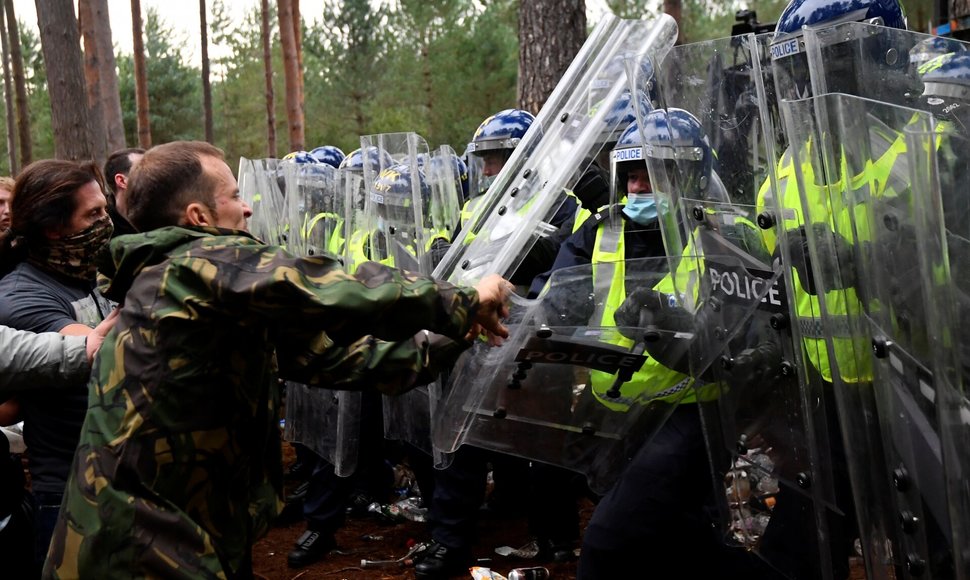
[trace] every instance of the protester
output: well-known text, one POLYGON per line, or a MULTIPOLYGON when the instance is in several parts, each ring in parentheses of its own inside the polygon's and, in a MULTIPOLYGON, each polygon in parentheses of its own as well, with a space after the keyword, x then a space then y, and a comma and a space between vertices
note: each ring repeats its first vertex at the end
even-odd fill
POLYGON ((279 434, 279 377, 331 388, 355 388, 365 384, 396 394, 432 378, 440 365, 449 365, 481 328, 498 340, 508 332, 500 322, 510 284, 496 275, 485 278, 474 291, 367 262, 351 277, 332 256, 295 257, 276 246, 265 245, 245 233, 250 209, 240 198, 237 184, 219 149, 203 142, 173 142, 149 149, 131 176, 127 214, 141 234, 116 239, 103 271, 111 280, 105 294, 125 300, 118 325, 96 364, 85 427, 45 570, 44 577, 143 577, 177 573, 193 576, 251 577, 251 544, 266 532, 280 505, 283 475, 279 434), (454 340, 434 351, 424 328, 454 340))

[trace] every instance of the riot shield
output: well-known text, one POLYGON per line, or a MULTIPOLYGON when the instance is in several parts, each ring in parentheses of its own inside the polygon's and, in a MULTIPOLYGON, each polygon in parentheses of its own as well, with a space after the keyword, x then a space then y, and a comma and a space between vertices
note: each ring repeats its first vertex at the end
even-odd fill
MULTIPOLYGON (((788 41, 805 54, 796 53, 793 57, 775 59, 777 63, 786 63, 780 76, 779 93, 784 96, 791 93, 785 86, 787 79, 793 79, 804 72, 794 71, 806 61, 811 74, 811 94, 842 93, 868 98, 904 107, 921 108, 919 102, 922 86, 917 65, 928 57, 926 47, 932 36, 911 31, 858 22, 850 22, 822 28, 805 28, 803 43, 795 39, 788 41)), ((940 50, 965 50, 968 44, 949 39, 940 50)))
POLYGON ((299 255, 320 255, 327 252, 340 257, 344 253, 345 231, 345 197, 339 189, 336 174, 337 170, 328 164, 322 163, 282 163, 287 194, 286 199, 288 230, 288 249, 293 253, 299 255))
MULTIPOLYGON (((766 86, 767 36, 746 35, 675 47, 657 69, 659 104, 668 109, 640 117, 648 168, 658 204, 669 209, 661 219, 669 254, 680 250, 703 255, 717 309, 697 326, 696 348, 706 353, 719 352, 719 364, 691 373, 706 378, 706 394, 697 393, 720 501, 726 540, 753 551, 781 573, 792 578, 832 577, 848 566, 848 552, 833 557, 832 543, 845 543, 841 513, 849 493, 837 491, 845 479, 835 473, 830 455, 842 449, 833 406, 820 381, 808 372, 801 328, 789 321, 797 319, 797 306, 787 248, 779 242, 779 223, 763 211, 775 190, 778 135, 774 125, 777 110, 766 86), (734 256, 735 267, 719 263, 718 256, 734 256), (658 134, 657 127, 666 127, 669 134, 658 134)), ((707 361, 708 355, 693 358, 707 361)))
POLYGON ((808 357, 826 382, 833 382, 843 430, 868 447, 846 448, 847 467, 851 475, 857 515, 868 567, 873 577, 952 577, 950 520, 947 508, 936 406, 936 389, 926 324, 925 299, 920 271, 922 261, 904 132, 907 127, 930 127, 930 116, 912 110, 844 95, 825 95, 811 99, 781 104, 790 144, 792 179, 796 180, 803 212, 798 229, 786 227, 787 245, 801 285, 808 294, 800 304, 811 303, 818 316, 798 315, 809 321, 822 320, 816 332, 803 328, 805 337, 815 337, 815 350, 808 349, 808 357), (799 269, 798 250, 805 269, 799 269))
MULTIPOLYGON (((345 253, 347 202, 349 198, 341 187, 338 171, 328 164, 281 162, 278 167, 282 172, 286 193, 288 248, 293 253, 312 256, 327 252, 339 256, 345 253)), ((337 475, 345 478, 356 470, 361 408, 361 392, 337 391, 288 381, 285 408, 284 438, 292 442, 302 444, 332 464, 337 475)))
POLYGON ((249 229, 253 236, 270 244, 286 246, 287 234, 285 226, 287 214, 285 198, 285 184, 280 161, 275 159, 254 159, 240 158, 238 177, 238 183, 241 197, 252 209, 253 214, 249 221, 249 229))
POLYGON ((370 234, 370 259, 410 271, 429 273, 432 269, 431 246, 443 236, 433 231, 432 208, 441 194, 440 183, 431 183, 426 176, 425 160, 430 158, 428 144, 416 133, 389 133, 361 137, 361 150, 375 148, 388 154, 388 160, 375 165, 364 165, 364 178, 368 194, 365 205, 370 234))
POLYGON ((970 320, 970 278, 967 271, 970 252, 970 207, 966 193, 970 146, 965 130, 944 121, 928 129, 913 122, 906 127, 907 155, 912 177, 912 199, 915 207, 916 223, 926 315, 924 323, 928 335, 934 382, 932 391, 920 387, 920 396, 912 395, 925 406, 925 398, 932 396, 935 402, 946 490, 946 504, 949 509, 955 578, 970 579, 970 488, 968 484, 970 437, 970 399, 968 395, 968 356, 970 320))
POLYGON ((338 193, 343 199, 343 206, 344 210, 343 219, 344 224, 343 235, 346 241, 341 255, 346 272, 356 272, 357 266, 370 259, 368 254, 369 238, 366 197, 367 191, 364 180, 363 173, 347 168, 338 168, 335 177, 338 193))
POLYGON ((339 391, 292 382, 287 382, 284 429, 283 436, 285 440, 303 445, 332 464, 337 475, 344 478, 353 474, 357 467, 359 440, 359 428, 361 409, 361 393, 354 391, 339 391))
POLYGON ((690 368, 706 367, 704 360, 692 360, 693 319, 705 302, 705 288, 695 255, 680 257, 685 266, 677 275, 669 274, 667 257, 644 258, 582 265, 554 271, 539 298, 530 301, 517 298, 513 301, 509 340, 499 349, 476 344, 467 362, 456 369, 450 385, 471 385, 469 389, 451 391, 436 415, 436 424, 456 425, 451 430, 435 429, 435 446, 448 453, 465 443, 563 467, 585 474, 592 489, 603 493, 615 482, 630 457, 652 437, 683 398, 694 394, 690 368))
MULTIPOLYGON (((568 234, 572 219, 571 214, 560 222, 562 209, 573 212, 570 206, 564 207, 568 190, 576 183, 606 144, 602 136, 619 133, 621 119, 612 113, 626 91, 622 70, 618 79, 593 112, 588 107, 593 82, 621 54, 630 53, 660 57, 673 45, 677 27, 667 15, 651 21, 623 20, 609 14, 602 19, 485 195, 433 274, 457 284, 472 284, 486 274, 498 273, 523 285, 531 283, 533 277, 549 269, 561 242, 568 234)), ((466 364, 478 368, 488 351, 478 348, 464 354, 446 381, 438 381, 451 412, 433 425, 435 444, 447 451, 463 443, 467 437, 486 448, 505 448, 511 445, 512 430, 496 437, 475 437, 475 420, 484 415, 473 413, 465 401, 485 395, 474 390, 487 388, 494 383, 506 388, 507 379, 496 366, 490 365, 475 376, 463 370, 466 364)), ((527 409, 536 423, 547 421, 543 414, 551 411, 538 406, 527 409)))
MULTIPOLYGON (((445 145, 431 153, 424 139, 413 133, 395 133, 360 137, 363 151, 374 149, 387 154, 378 156, 378 162, 364 166, 364 179, 367 190, 363 228, 368 233, 367 254, 370 259, 415 272, 429 274, 446 249, 457 226, 462 194, 454 151, 445 145)), ((402 395, 384 397, 384 425, 386 438, 405 441, 420 449, 431 452, 430 424, 437 402, 437 389, 433 385, 420 387, 402 395)))
MULTIPOLYGON (((602 136, 614 105, 627 89, 622 69, 618 73, 621 77, 607 92, 594 113, 590 112, 589 101, 594 82, 619 54, 627 53, 650 56, 655 60, 661 58, 673 44, 676 37, 676 24, 667 14, 652 20, 625 20, 607 14, 599 22, 545 104, 534 122, 488 190, 450 249, 434 272, 435 277, 459 284, 473 284, 486 274, 498 273, 510 279, 539 239, 551 236, 558 228, 551 223, 567 197, 565 191, 573 186, 604 146, 602 136)), ((624 128, 614 125, 608 129, 614 132, 624 128)), ((611 121, 618 125, 621 119, 611 121)))
POLYGON ((827 401, 818 384, 806 377, 803 348, 791 324, 791 296, 780 254, 768 250, 768 239, 762 228, 765 223, 755 206, 682 198, 683 207, 697 226, 691 231, 691 244, 700 250, 713 287, 711 300, 720 306, 698 326, 696 349, 719 353, 718 362, 706 372, 708 395, 698 399, 722 510, 727 541, 753 551, 788 578, 828 577, 839 565, 832 561, 828 541, 833 533, 828 519, 841 509, 831 459, 829 438, 834 436, 827 423, 835 411, 824 406, 827 401), (723 331, 739 318, 744 321, 732 336, 723 331), (734 264, 724 264, 719 256, 735 256, 734 264), (796 552, 790 550, 793 541, 800 546, 796 552))
MULTIPOLYGON (((459 173, 462 169, 462 162, 452 147, 443 145, 431 151, 430 163, 423 163, 426 177, 432 190, 432 203, 425 210, 425 224, 442 238, 450 242, 458 228, 463 200, 462 177, 459 173)), ((443 258, 443 254, 432 261, 434 267, 443 258)))
MULTIPOLYGON (((821 367, 823 387, 833 383, 853 493, 861 545, 870 579, 894 577, 904 556, 893 552, 900 544, 892 491, 887 486, 890 467, 883 459, 887 454, 876 393, 872 388, 871 354, 867 348, 865 320, 859 317, 863 308, 853 287, 839 291, 843 265, 851 276, 844 252, 842 263, 834 253, 839 237, 823 238, 827 252, 812 265, 806 257, 785 257, 800 262, 804 271, 813 270, 818 279, 828 279, 834 284, 817 298, 806 298, 801 302, 804 318, 813 322, 805 341, 809 360, 821 367)), ((846 23, 819 29, 804 29, 803 35, 771 45, 773 82, 779 99, 794 99, 836 91, 898 104, 915 104, 920 88, 914 50, 927 36, 864 23, 846 23)), ((781 213, 801 204, 805 221, 825 223, 833 220, 817 214, 831 211, 827 203, 819 204, 816 198, 832 198, 813 189, 801 189, 808 198, 785 203, 786 190, 800 173, 803 183, 825 184, 825 175, 818 169, 824 156, 833 176, 841 162, 838 155, 812 149, 804 129, 796 146, 785 152, 779 167, 777 210, 781 213), (796 152, 803 159, 817 155, 817 167, 793 162, 796 152)), ((868 136, 871 159, 888 159, 881 163, 885 189, 906 190, 905 170, 887 171, 892 159, 905 149, 899 134, 876 118, 859 115, 856 133, 868 136)), ((814 228, 802 228, 805 222, 800 219, 784 218, 796 235, 783 244, 785 248, 802 240, 819 239, 814 228)), ((820 106, 799 116, 810 126, 810 114, 825 114, 825 101, 818 101, 820 106)), ((844 240, 849 219, 843 217, 842 223, 828 227, 844 240)), ((844 202, 836 205, 846 214, 844 202)), ((808 254, 805 241, 801 255, 808 254)), ((851 146, 845 153, 856 154, 851 146)), ((861 159, 852 163, 858 168, 861 159)))

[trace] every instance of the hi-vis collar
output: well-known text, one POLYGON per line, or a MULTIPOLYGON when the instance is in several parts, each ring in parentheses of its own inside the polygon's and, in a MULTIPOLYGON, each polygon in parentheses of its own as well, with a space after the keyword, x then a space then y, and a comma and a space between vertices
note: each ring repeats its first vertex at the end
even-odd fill
MULTIPOLYGON (((770 51, 772 61, 798 54, 805 52, 804 29, 825 29, 849 22, 859 22, 883 27, 884 21, 882 17, 867 19, 863 18, 867 9, 862 9, 845 14, 839 18, 827 21, 816 26, 804 26, 797 32, 787 35, 782 39, 771 44, 770 51)), ((842 38, 843 42, 852 38, 842 38)))

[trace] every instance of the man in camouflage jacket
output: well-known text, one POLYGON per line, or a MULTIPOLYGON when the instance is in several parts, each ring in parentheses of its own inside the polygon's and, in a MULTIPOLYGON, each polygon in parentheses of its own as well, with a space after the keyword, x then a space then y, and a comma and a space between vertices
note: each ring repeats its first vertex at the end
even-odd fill
POLYGON ((238 197, 235 181, 219 150, 206 144, 179 142, 150 149, 132 176, 129 218, 142 234, 120 237, 111 244, 111 261, 100 269, 111 280, 104 294, 124 303, 117 326, 107 338, 94 368, 89 394, 89 408, 43 577, 126 578, 156 576, 194 578, 251 578, 251 544, 266 532, 281 503, 282 463, 279 435, 279 377, 335 388, 375 385, 385 393, 399 393, 432 376, 435 360, 449 365, 458 349, 446 349, 440 359, 431 355, 424 328, 462 343, 475 324, 503 336, 507 333, 499 320, 508 283, 495 276, 482 281, 476 292, 368 262, 350 277, 333 257, 298 258, 255 240, 244 232, 250 210, 238 197))

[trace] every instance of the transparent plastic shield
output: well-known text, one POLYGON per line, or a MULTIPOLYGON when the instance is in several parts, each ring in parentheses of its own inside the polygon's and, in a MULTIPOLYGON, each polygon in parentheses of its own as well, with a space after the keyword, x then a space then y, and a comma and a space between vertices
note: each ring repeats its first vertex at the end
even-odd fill
MULTIPOLYGON (((288 382, 285 410, 284 438, 292 442, 301 443, 332 464, 337 475, 344 477, 351 475, 356 469, 360 434, 361 392, 337 391, 288 382)), ((341 189, 336 169, 326 164, 303 164, 283 162, 278 165, 285 183, 289 249, 294 253, 311 256, 320 255, 326 252, 339 256, 344 252, 346 229, 345 216, 349 213, 345 205, 348 198, 341 189)))
POLYGON ((925 295, 926 321, 932 359, 936 406, 951 528, 955 578, 970 578, 970 554, 966 548, 970 537, 970 488, 968 484, 970 437, 970 413, 968 353, 970 346, 970 276, 967 265, 970 254, 970 206, 966 192, 970 145, 966 133, 944 121, 927 131, 914 124, 906 128, 908 158, 912 177, 912 195, 915 205, 920 253, 923 258, 921 277, 925 295))
POLYGON ((361 392, 338 391, 288 382, 287 387, 283 438, 288 441, 302 444, 332 464, 338 477, 347 477, 355 472, 357 465, 360 432, 361 392))
MULTIPOLYGON (((461 194, 453 150, 445 145, 431 153, 424 139, 414 133, 395 133, 360 137, 362 149, 375 148, 384 153, 379 156, 380 161, 364 167, 364 178, 368 193, 365 203, 364 229, 369 232, 367 247, 369 259, 428 275, 443 253, 457 225, 461 194)), ((437 387, 433 385, 416 388, 400 396, 383 397, 385 437, 405 441, 431 454, 430 424, 437 401, 437 387)))
POLYGON ((288 249, 293 253, 301 255, 320 255, 327 252, 340 257, 345 252, 345 196, 339 188, 339 183, 336 176, 337 170, 328 164, 320 163, 297 164, 293 163, 282 163, 287 193, 286 200, 288 224, 288 249))
POLYGON ((764 83, 763 58, 758 36, 749 34, 676 46, 657 67, 658 106, 683 108, 699 119, 715 155, 714 169, 723 183, 730 199, 736 203, 753 204, 758 191, 777 159, 771 138, 770 109, 764 83))
POLYGON ((368 193, 365 204, 370 235, 370 259, 405 270, 420 272, 431 272, 430 246, 435 234, 426 225, 432 200, 429 183, 424 174, 423 161, 429 159, 429 148, 424 139, 414 133, 389 133, 361 137, 361 149, 366 151, 374 148, 385 153, 377 163, 364 165, 364 180, 368 193))
MULTIPOLYGON (((923 88, 917 66, 927 57, 921 50, 930 35, 877 25, 852 22, 818 29, 806 29, 804 37, 805 53, 811 74, 812 94, 845 93, 901 106, 919 108, 919 98, 923 88)), ((954 49, 958 41, 953 41, 954 49)))
POLYGON ((603 148, 602 133, 612 107, 626 89, 625 79, 619 77, 605 97, 605 103, 591 113, 588 99, 594 82, 620 53, 649 54, 660 60, 676 39, 676 24, 667 15, 651 20, 623 20, 608 14, 598 24, 542 109, 532 125, 492 184, 435 272, 436 277, 460 284, 472 284, 486 274, 498 273, 510 278, 539 237, 551 235, 557 228, 554 218, 566 199, 565 190, 571 188, 603 148))
POLYGON ((513 302, 509 339, 501 348, 491 348, 483 343, 473 347, 467 363, 456 368, 434 424, 434 445, 447 453, 466 443, 584 472, 594 490, 605 491, 617 478, 631 455, 654 435, 677 404, 694 396, 691 369, 704 369, 714 361, 692 357, 704 354, 692 348, 695 309, 706 302, 697 256, 683 256, 680 272, 668 274, 668 258, 660 257, 583 265, 555 271, 540 296, 532 301, 517 299, 513 302))
MULTIPOLYGON (((743 204, 753 204, 760 187, 771 175, 776 157, 771 100, 765 89, 765 37, 750 34, 677 46, 671 49, 666 58, 650 67, 628 62, 631 90, 651 91, 659 108, 686 110, 697 118, 712 154, 713 160, 705 160, 700 150, 677 146, 668 139, 666 144, 674 147, 647 147, 645 152, 658 202, 668 254, 678 255, 687 248, 687 233, 680 225, 679 216, 682 210, 678 195, 723 201, 730 200, 743 204), (654 80, 643 75, 652 68, 655 75, 654 80), (708 173, 703 165, 711 166, 708 173)), ((638 125, 646 143, 647 116, 650 111, 640 107, 638 111, 638 125)))
POLYGON ((453 238, 458 225, 463 199, 461 177, 458 173, 460 160, 455 151, 449 145, 443 145, 431 152, 431 163, 425 165, 425 174, 431 188, 432 200, 430 207, 426 208, 425 224, 436 235, 450 242, 453 238))
POLYGON ((343 247, 342 256, 346 272, 353 273, 361 263, 369 260, 369 222, 367 218, 367 192, 362 172, 342 168, 337 170, 335 177, 339 194, 343 199, 344 214, 343 215, 344 229, 342 234, 346 241, 343 247))
MULTIPOLYGON (((657 69, 659 106, 675 120, 674 109, 688 110, 700 128, 669 122, 667 135, 648 123, 662 112, 643 117, 647 162, 658 207, 667 209, 668 218, 662 221, 668 251, 704 254, 715 306, 698 326, 697 348, 705 353, 719 353, 719 362, 706 372, 711 396, 699 399, 724 520, 726 539, 752 550, 784 574, 798 577, 811 569, 825 577, 833 570, 830 520, 846 503, 836 489, 841 480, 834 474, 830 454, 841 447, 837 429, 830 428, 836 411, 817 380, 808 372, 801 329, 797 326, 792 273, 787 266, 787 247, 778 243, 780 220, 765 209, 774 207, 778 145, 784 141, 775 125, 778 110, 764 80, 769 79, 766 48, 769 36, 748 35, 674 47, 657 69), (734 265, 721 264, 713 255, 733 255, 734 265), (784 545, 792 541, 805 547, 796 553, 784 545)), ((798 195, 790 215, 798 216, 798 195)))
POLYGON ((791 300, 784 266, 778 256, 768 250, 768 239, 759 223, 757 207, 684 198, 684 205, 696 226, 691 232, 692 244, 704 252, 711 283, 713 303, 717 305, 698 332, 698 349, 719 353, 718 362, 707 372, 714 394, 701 401, 702 418, 715 471, 715 481, 725 510, 728 540, 754 551, 771 565, 788 574, 802 564, 776 546, 785 536, 797 538, 816 561, 828 561, 827 512, 837 504, 829 452, 825 400, 805 375, 802 346, 790 323, 791 300), (739 317, 746 320, 733 335, 724 332, 739 317), (800 513, 799 520, 812 524, 793 529, 792 512, 800 513), (733 263, 724 263, 717 255, 734 257, 733 263))
POLYGON ((867 566, 875 577, 917 576, 932 569, 934 577, 945 574, 938 563, 941 548, 947 561, 945 531, 949 529, 934 404, 934 380, 929 357, 919 270, 921 261, 903 130, 912 122, 922 126, 929 118, 910 110, 844 95, 827 95, 809 100, 783 103, 784 120, 791 143, 791 175, 778 181, 788 185, 795 180, 804 213, 782 239, 799 277, 799 317, 810 365, 834 386, 867 566), (811 327, 820 319, 816 333, 811 327))
POLYGON ((240 158, 238 181, 241 196, 252 209, 253 214, 249 221, 249 231, 257 238, 271 244, 286 246, 288 232, 286 231, 287 215, 285 196, 285 181, 279 159, 254 159, 240 158))

